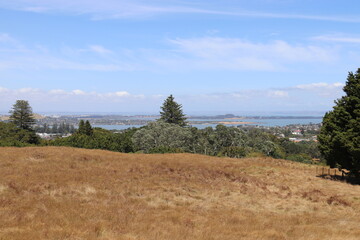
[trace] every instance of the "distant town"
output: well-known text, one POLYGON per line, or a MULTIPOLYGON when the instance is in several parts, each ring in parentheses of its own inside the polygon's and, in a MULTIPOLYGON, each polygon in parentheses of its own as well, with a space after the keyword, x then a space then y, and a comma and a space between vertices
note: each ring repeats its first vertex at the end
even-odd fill
MULTIPOLYGON (((219 124, 236 127, 245 130, 253 128, 261 129, 278 137, 285 137, 294 142, 309 141, 316 141, 316 137, 321 126, 321 117, 317 116, 238 116, 231 114, 207 116, 187 116, 188 120, 188 125, 200 128, 210 127, 214 127, 219 124), (261 121, 284 120, 281 126, 277 126, 276 121, 272 124, 268 125, 261 124, 261 121), (300 122, 304 119, 309 120, 314 120, 314 123, 302 123, 294 124, 289 122, 300 122)), ((121 132, 125 129, 133 127, 140 127, 154 121, 160 117, 159 115, 135 115, 131 116, 121 115, 103 115, 89 114, 61 115, 43 115, 35 114, 36 122, 34 129, 39 136, 44 139, 53 139, 59 137, 65 137, 69 136, 76 131, 80 120, 88 120, 92 126, 106 128, 115 132, 121 132)), ((8 121, 8 116, 2 115, 0 120, 4 121, 8 121)))

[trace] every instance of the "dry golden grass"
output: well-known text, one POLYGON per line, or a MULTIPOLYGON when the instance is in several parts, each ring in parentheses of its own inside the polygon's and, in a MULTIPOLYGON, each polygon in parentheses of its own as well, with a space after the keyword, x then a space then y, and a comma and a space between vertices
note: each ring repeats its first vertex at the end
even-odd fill
POLYGON ((58 147, 46 147, 42 148, 0 148, 0 239, 110 239, 142 240, 149 239, 163 240, 206 239, 305 239, 360 239, 360 186, 356 186, 315 177, 315 171, 313 167, 287 161, 267 158, 239 159, 220 158, 188 154, 145 155, 139 154, 124 154, 98 150, 88 150, 58 147))

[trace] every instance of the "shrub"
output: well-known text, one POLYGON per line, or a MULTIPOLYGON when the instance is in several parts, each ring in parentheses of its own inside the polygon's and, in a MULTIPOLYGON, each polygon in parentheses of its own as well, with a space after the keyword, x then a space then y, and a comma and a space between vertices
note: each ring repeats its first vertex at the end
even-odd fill
POLYGON ((223 156, 233 158, 238 158, 245 157, 247 152, 246 148, 245 147, 231 146, 229 147, 225 147, 219 152, 218 156, 223 156))
POLYGON ((251 158, 264 158, 265 156, 263 153, 259 152, 248 152, 250 153, 246 154, 246 157, 251 158))
POLYGON ((294 154, 287 156, 287 160, 295 161, 296 162, 307 163, 311 164, 312 162, 312 158, 307 154, 302 153, 300 154, 294 154))
POLYGON ((34 131, 17 127, 16 125, 12 123, 8 123, 0 122, 0 146, 14 146, 19 147, 28 146, 32 144, 38 144, 40 141, 39 137, 36 135, 34 131))
POLYGON ((149 153, 154 154, 158 153, 162 154, 167 153, 182 153, 184 152, 183 149, 179 148, 173 148, 166 146, 158 146, 160 147, 156 147, 149 150, 149 153))
POLYGON ((158 121, 149 123, 146 127, 142 128, 133 135, 132 140, 137 149, 138 150, 142 150, 146 153, 150 153, 150 151, 155 151, 151 149, 160 149, 165 147, 169 149, 181 149, 185 151, 189 149, 191 144, 192 134, 189 128, 183 128, 178 125, 174 124, 166 123, 162 121, 158 121))
POLYGON ((94 149, 100 149, 113 151, 124 152, 134 152, 134 147, 131 139, 133 135, 137 130, 136 128, 126 130, 121 133, 114 133, 110 131, 104 129, 98 128, 94 128, 91 136, 84 134, 80 133, 76 133, 69 137, 63 138, 59 138, 49 142, 49 145, 62 146, 68 146, 81 148, 94 149))

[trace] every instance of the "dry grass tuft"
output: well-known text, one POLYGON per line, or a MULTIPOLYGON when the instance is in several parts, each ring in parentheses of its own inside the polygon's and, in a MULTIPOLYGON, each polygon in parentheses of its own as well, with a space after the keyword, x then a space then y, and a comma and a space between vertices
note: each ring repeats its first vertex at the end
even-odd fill
POLYGON ((104 151, 57 147, 45 147, 43 148, 0 148, 0 239, 101 239, 105 240, 122 239, 131 240, 154 239, 158 240, 167 239, 177 240, 192 239, 216 240, 230 239, 350 239, 359 239, 360 229, 358 225, 360 218, 360 186, 350 185, 345 183, 316 178, 314 167, 287 161, 267 158, 231 159, 188 154, 170 154, 160 155, 126 154, 104 151))

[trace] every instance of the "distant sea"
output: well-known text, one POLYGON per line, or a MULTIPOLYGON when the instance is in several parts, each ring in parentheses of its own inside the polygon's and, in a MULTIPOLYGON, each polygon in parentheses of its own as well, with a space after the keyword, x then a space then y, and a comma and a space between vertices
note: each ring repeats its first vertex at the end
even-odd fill
MULTIPOLYGON (((282 127, 287 125, 298 124, 311 124, 309 123, 317 124, 322 122, 322 117, 313 117, 311 118, 293 118, 285 119, 287 118, 265 119, 253 119, 249 118, 245 119, 190 119, 190 121, 201 121, 208 122, 206 121, 231 122, 252 122, 252 124, 241 124, 244 125, 255 125, 273 127, 278 126, 282 127)), ((98 127, 110 130, 122 130, 134 127, 138 128, 144 125, 93 125, 93 127, 98 127)), ((218 124, 192 124, 192 126, 201 129, 208 127, 214 127, 218 124)), ((235 123, 233 124, 226 124, 226 126, 236 126, 240 125, 235 123)))

